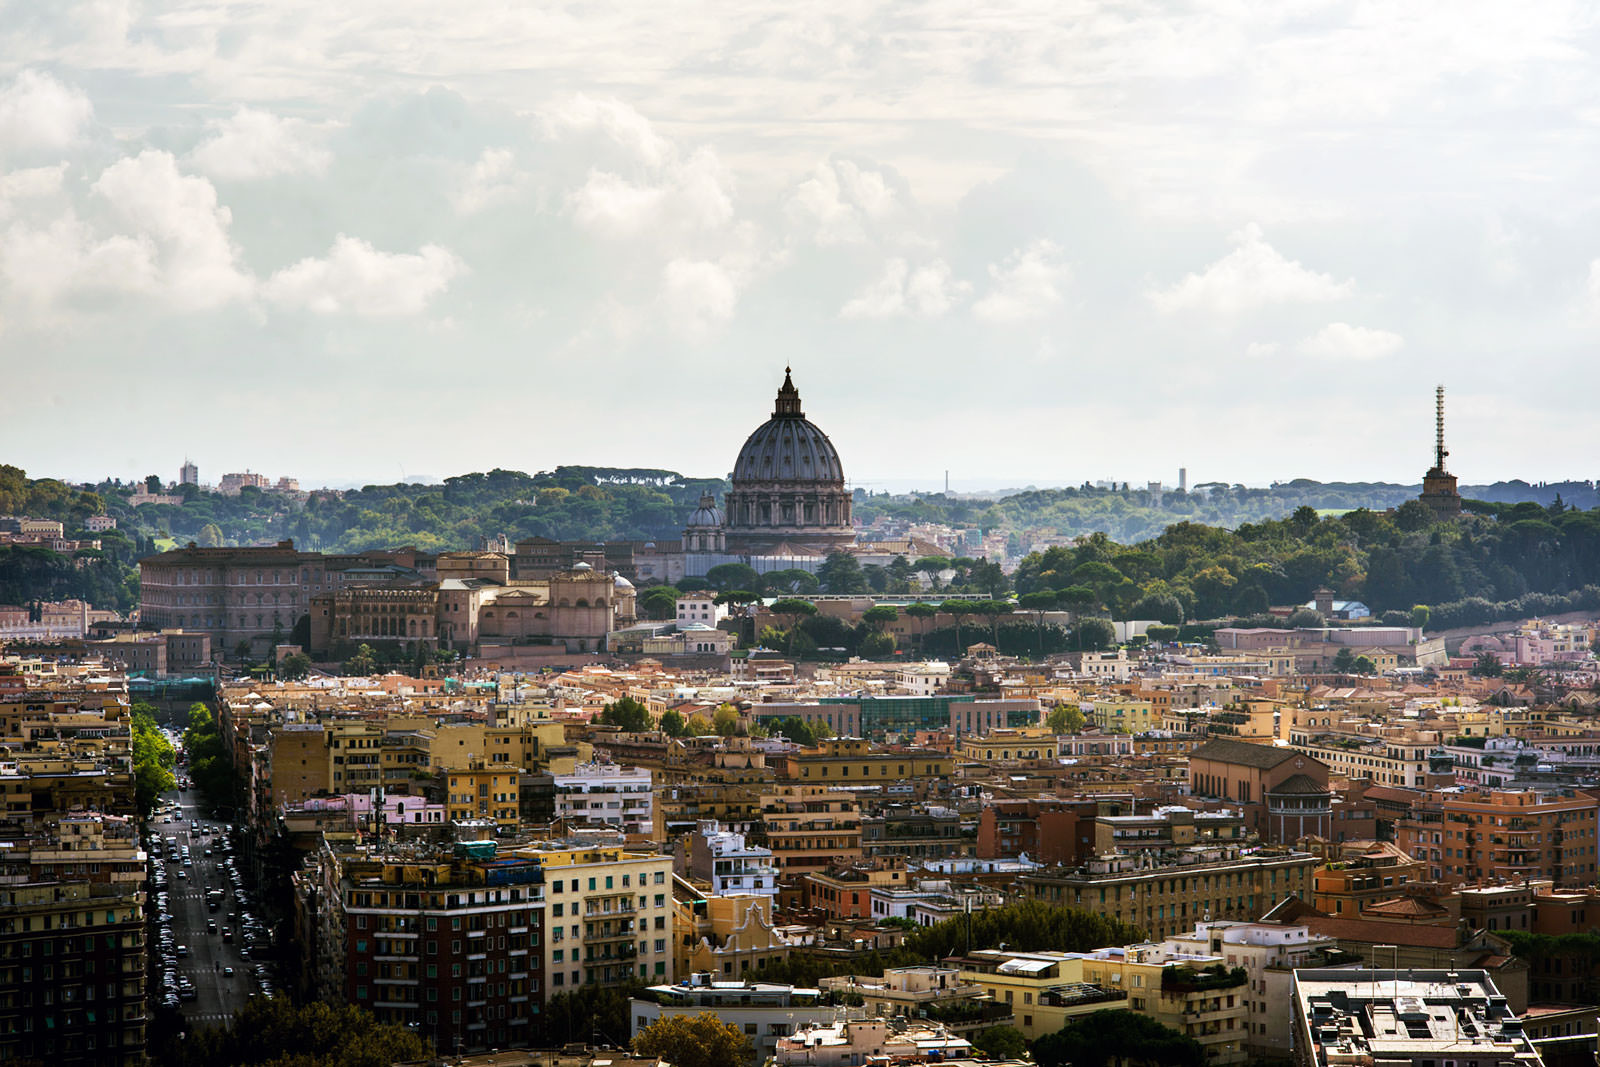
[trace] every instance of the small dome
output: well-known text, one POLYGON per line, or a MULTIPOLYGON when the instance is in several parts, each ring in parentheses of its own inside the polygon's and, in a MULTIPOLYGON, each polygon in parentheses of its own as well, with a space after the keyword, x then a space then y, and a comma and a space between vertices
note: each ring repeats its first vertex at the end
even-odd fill
POLYGON ((575 572, 589 572, 593 570, 592 566, 586 562, 582 562, 580 561, 573 566, 572 570, 575 572))
POLYGON ((687 525, 691 527, 723 527, 726 523, 726 517, 723 511, 716 506, 715 498, 709 494, 703 494, 700 499, 698 507, 689 517, 687 525))
POLYGON ((618 590, 630 590, 634 588, 633 584, 621 574, 617 574, 614 579, 614 588, 618 590))

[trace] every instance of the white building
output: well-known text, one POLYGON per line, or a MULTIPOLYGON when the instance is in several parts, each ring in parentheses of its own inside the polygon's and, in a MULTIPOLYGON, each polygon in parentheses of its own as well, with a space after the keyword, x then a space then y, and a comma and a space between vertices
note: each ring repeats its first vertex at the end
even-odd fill
POLYGON ((1541 1067, 1543 1061, 1507 1002, 1484 970, 1305 969, 1294 972, 1292 1000, 1296 1058, 1298 1064, 1382 1064, 1386 1067, 1422 1067, 1426 1065, 1508 1065, 1541 1067))
POLYGON ((91 516, 84 520, 84 527, 88 532, 101 533, 117 528, 117 519, 108 515, 101 514, 91 516))
POLYGON ((950 673, 950 664, 940 661, 925 661, 927 662, 907 664, 896 669, 894 676, 894 683, 897 689, 910 695, 923 697, 936 695, 941 692, 949 681, 950 673))
POLYGON ((777 1067, 860 1067, 865 1064, 942 1062, 971 1056, 974 1051, 970 1042, 951 1033, 938 1022, 924 1022, 908 1027, 895 1019, 867 1019, 850 1022, 843 1021, 809 1025, 778 1042, 774 1061, 777 1067))
POLYGON ((631 1036, 662 1018, 713 1012, 723 1023, 735 1025, 756 1047, 756 1062, 763 1062, 776 1052, 779 1040, 806 1026, 832 1022, 841 1009, 821 1004, 821 992, 815 988, 798 988, 788 984, 735 981, 712 981, 706 973, 697 973, 675 985, 656 985, 646 990, 654 999, 631 999, 631 1036))
POLYGON ((1305 925, 1220 920, 1196 925, 1194 932, 1172 936, 1161 944, 1164 950, 1174 954, 1210 955, 1223 958, 1227 967, 1243 967, 1250 977, 1244 993, 1248 1014, 1245 1048, 1256 1058, 1289 1058, 1292 1054, 1292 1017, 1281 1009, 1291 996, 1295 969, 1317 965, 1328 951, 1337 949, 1336 939, 1311 933, 1305 925))
POLYGON ((682 855, 684 873, 693 878, 710 883, 712 896, 745 895, 777 896, 777 872, 769 847, 748 844, 744 834, 724 828, 715 820, 703 820, 687 841, 686 855, 682 855))
POLYGON ((716 603, 715 594, 703 590, 680 595, 676 601, 676 620, 680 629, 692 622, 715 628, 719 622, 728 617, 728 605, 716 603))
POLYGON ((650 656, 703 654, 726 655, 731 651, 734 636, 729 632, 698 623, 681 624, 679 632, 646 636, 642 642, 642 652, 650 656))
POLYGON ((652 778, 650 769, 595 763, 577 765, 572 773, 554 776, 555 816, 573 823, 585 822, 604 824, 625 833, 648 835, 653 828, 652 778))

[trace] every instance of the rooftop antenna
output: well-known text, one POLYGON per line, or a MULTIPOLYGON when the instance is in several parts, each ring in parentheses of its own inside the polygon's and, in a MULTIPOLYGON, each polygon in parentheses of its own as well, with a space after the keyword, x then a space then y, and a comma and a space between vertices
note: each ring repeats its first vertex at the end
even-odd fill
POLYGON ((1441 384, 1436 387, 1436 457, 1435 468, 1441 471, 1445 470, 1445 460, 1449 453, 1445 448, 1444 433, 1444 401, 1445 387, 1441 384))

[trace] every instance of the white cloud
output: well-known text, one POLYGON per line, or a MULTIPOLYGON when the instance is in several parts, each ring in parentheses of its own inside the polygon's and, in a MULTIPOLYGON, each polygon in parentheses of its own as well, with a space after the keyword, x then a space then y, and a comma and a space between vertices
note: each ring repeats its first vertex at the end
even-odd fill
POLYGON ((474 214, 515 196, 519 189, 521 176, 516 168, 514 153, 509 149, 486 148, 463 176, 451 199, 457 210, 463 215, 474 214))
POLYGON ((1277 342, 1250 342, 1246 348, 1246 357, 1250 359, 1264 359, 1276 355, 1281 347, 1277 342))
POLYGON ((82 129, 90 120, 93 109, 88 97, 78 89, 63 84, 45 73, 24 69, 0 95, 0 153, 7 154, 38 151, 58 152, 77 141, 82 129))
POLYGON ((808 229, 817 243, 824 245, 856 243, 866 240, 869 227, 882 223, 902 207, 902 200, 882 171, 864 169, 850 160, 834 159, 817 165, 812 175, 798 186, 785 208, 790 218, 808 229))
POLYGON ((14 212, 17 201, 36 199, 53 195, 61 190, 67 164, 62 163, 52 166, 26 169, 0 174, 0 220, 8 218, 14 212))
POLYGON ((713 151, 701 147, 680 163, 672 161, 651 179, 636 182, 611 172, 593 170, 584 185, 571 194, 568 200, 575 222, 595 235, 615 239, 627 239, 667 231, 674 232, 719 229, 732 220, 734 211, 727 175, 713 151))
POLYGON ((859 295, 846 303, 840 311, 841 318, 890 318, 908 315, 932 318, 944 315, 971 291, 970 284, 953 278, 950 266, 942 260, 936 260, 912 270, 905 259, 896 257, 886 263, 884 275, 859 295))
POLYGON ((1296 350, 1306 356, 1330 360, 1369 361, 1385 358, 1399 351, 1404 345, 1403 338, 1398 333, 1334 322, 1300 341, 1296 350))
POLYGON ((415 254, 380 252, 365 240, 339 235, 325 258, 308 257, 273 274, 263 286, 263 295, 271 302, 290 307, 302 307, 320 314, 348 313, 367 316, 398 316, 418 314, 466 268, 450 251, 436 245, 425 245, 415 254))
POLYGON ((669 261, 663 269, 660 302, 663 310, 674 330, 680 335, 694 341, 703 340, 731 320, 736 309, 739 293, 739 282, 732 271, 715 261, 680 259, 669 261))
POLYGON ((639 162, 650 168, 662 167, 672 154, 672 145, 657 133, 648 119, 627 104, 613 99, 598 99, 579 94, 557 102, 538 113, 548 135, 555 140, 577 133, 598 132, 625 149, 639 162))
POLYGON ((1354 281, 1337 282, 1330 274, 1315 272, 1285 257, 1266 242, 1259 226, 1251 224, 1230 236, 1235 249, 1199 273, 1190 273, 1170 289, 1148 293, 1150 301, 1163 313, 1196 310, 1226 316, 1273 304, 1335 301, 1351 294, 1354 281))
POLYGON ((1590 261, 1585 287, 1585 292, 1590 311, 1600 316, 1600 257, 1590 261))
POLYGON ((136 157, 122 159, 105 170, 91 188, 135 234, 153 244, 159 287, 171 303, 184 308, 207 308, 250 295, 254 281, 240 268, 229 232, 231 212, 219 204, 214 186, 204 178, 182 175, 171 153, 147 149, 136 157))
POLYGON ((990 264, 988 269, 992 282, 991 290, 973 305, 973 314, 978 318, 997 323, 1016 322, 1043 316, 1062 301, 1058 286, 1066 277, 1067 268, 1061 261, 1061 249, 1052 242, 1041 239, 1013 252, 1003 264, 990 264))
POLYGON ((302 119, 279 117, 268 111, 241 106, 230 118, 210 122, 214 135, 194 149, 189 159, 201 171, 221 180, 250 180, 288 174, 323 174, 331 159, 331 154, 319 141, 320 132, 302 119))
POLYGON ((158 250, 150 239, 117 235, 102 239, 90 227, 70 212, 41 227, 18 223, 7 229, 0 241, 0 293, 30 305, 48 318, 54 304, 77 295, 117 293, 155 293, 159 288, 158 250))

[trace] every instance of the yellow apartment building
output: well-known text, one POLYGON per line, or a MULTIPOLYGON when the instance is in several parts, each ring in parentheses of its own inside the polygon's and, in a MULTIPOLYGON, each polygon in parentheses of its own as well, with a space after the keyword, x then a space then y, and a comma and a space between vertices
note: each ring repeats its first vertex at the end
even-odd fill
POLYGON ((617 985, 635 978, 659 983, 674 981, 675 938, 672 859, 665 855, 629 852, 620 847, 547 849, 518 849, 516 856, 537 859, 545 872, 545 973, 550 995, 590 985, 617 985))
POLYGON ((445 773, 446 785, 446 816, 448 820, 489 819, 504 827, 514 828, 518 825, 520 792, 519 778, 522 772, 520 767, 487 764, 482 759, 474 759, 465 767, 451 769, 445 773))
POLYGON ((798 903, 801 879, 808 874, 825 869, 830 863, 857 858, 862 855, 860 812, 858 801, 852 793, 816 785, 775 786, 760 799, 766 840, 758 842, 771 849, 781 885, 781 901, 786 907, 798 903))

